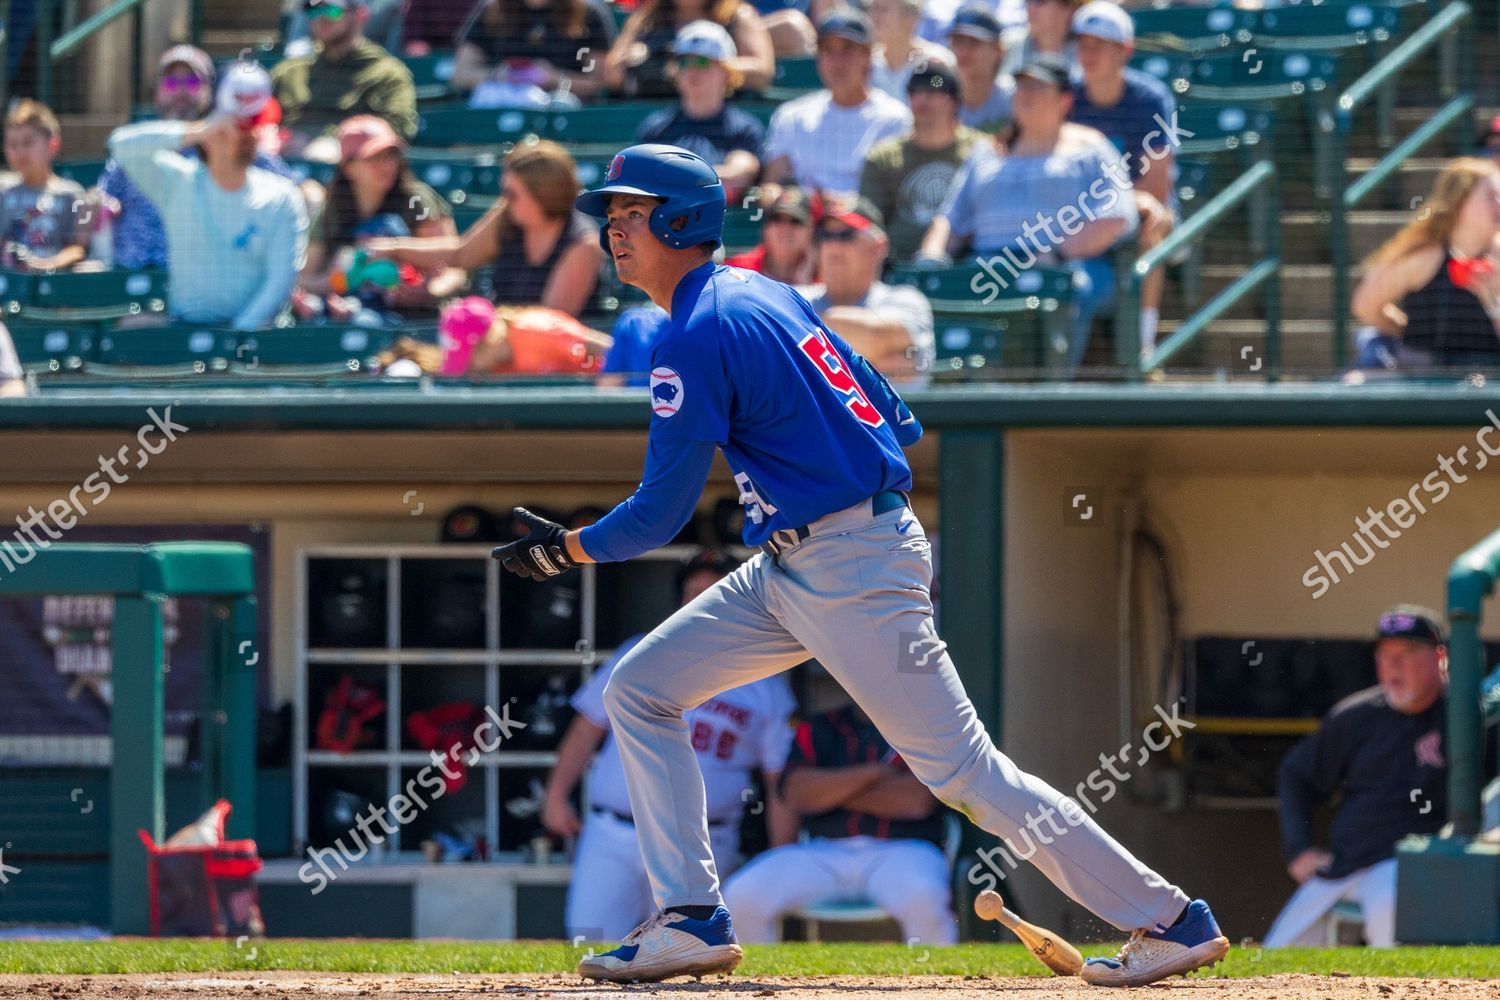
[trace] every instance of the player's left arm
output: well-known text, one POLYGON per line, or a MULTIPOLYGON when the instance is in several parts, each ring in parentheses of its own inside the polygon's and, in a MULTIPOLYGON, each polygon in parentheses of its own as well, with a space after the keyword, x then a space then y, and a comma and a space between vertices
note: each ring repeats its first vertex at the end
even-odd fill
POLYGON ((923 429, 904 401, 881 373, 836 333, 830 330, 829 334, 832 344, 846 362, 850 372, 871 403, 891 426, 897 440, 903 447, 909 447, 922 438, 923 429))

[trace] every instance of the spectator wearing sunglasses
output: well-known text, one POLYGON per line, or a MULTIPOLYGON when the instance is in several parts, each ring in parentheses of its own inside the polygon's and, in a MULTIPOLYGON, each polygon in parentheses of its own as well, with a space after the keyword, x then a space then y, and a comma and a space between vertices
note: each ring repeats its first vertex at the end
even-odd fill
MULTIPOLYGON (((106 164, 98 185, 100 191, 119 203, 113 227, 114 266, 131 269, 168 267, 167 240, 161 217, 153 203, 127 175, 116 160, 110 159, 106 164)), ((216 76, 213 64, 206 52, 189 45, 178 45, 167 50, 159 61, 154 103, 158 118, 165 121, 191 121, 205 117, 212 102, 216 76)), ((257 150, 253 160, 254 166, 291 179, 291 170, 280 158, 257 150)), ((201 150, 196 146, 180 151, 185 157, 201 158, 201 150)))
POLYGON ((820 283, 798 289, 825 323, 899 388, 918 387, 928 381, 935 349, 934 323, 930 303, 917 288, 885 284, 879 280, 889 248, 882 215, 867 199, 851 196, 833 196, 822 200, 822 215, 816 230, 820 283))
POLYGON ((284 155, 295 157, 309 156, 335 163, 339 158, 339 144, 334 134, 340 122, 354 114, 371 114, 386 120, 401 138, 409 141, 415 135, 417 124, 415 85, 408 67, 386 50, 363 36, 370 12, 365 0, 306 0, 304 7, 310 19, 310 33, 318 47, 312 55, 284 60, 271 73, 275 96, 282 109, 284 132, 284 155), (309 150, 314 140, 326 140, 309 150))
POLYGON ((761 169, 757 154, 764 141, 764 128, 754 116, 725 103, 743 79, 734 64, 736 49, 728 30, 709 20, 697 20, 681 28, 673 42, 671 75, 681 100, 676 107, 655 112, 643 121, 635 139, 639 143, 665 143, 688 149, 713 165, 726 189, 727 200, 737 202, 740 193, 753 182, 761 169))
POLYGON ((172 319, 251 330, 270 325, 285 308, 306 255, 308 223, 304 200, 292 181, 254 166, 256 131, 276 112, 269 78, 260 65, 238 62, 220 84, 213 114, 199 121, 152 121, 116 129, 109 139, 110 153, 161 213, 170 261, 169 315, 172 319), (201 146, 202 159, 179 152, 187 146, 201 146))
POLYGON ((726 265, 755 271, 787 284, 800 285, 812 284, 816 280, 817 256, 813 242, 813 225, 817 217, 816 204, 805 190, 794 185, 781 187, 767 186, 759 190, 758 201, 764 208, 760 244, 750 250, 726 259, 726 265))
POLYGON ((1072 18, 1086 0, 1026 0, 1026 29, 1006 36, 1006 54, 1002 69, 1005 73, 1013 75, 1022 67, 1035 61, 1038 56, 1048 55, 1060 58, 1071 68, 1077 65, 1076 47, 1071 38, 1072 18))

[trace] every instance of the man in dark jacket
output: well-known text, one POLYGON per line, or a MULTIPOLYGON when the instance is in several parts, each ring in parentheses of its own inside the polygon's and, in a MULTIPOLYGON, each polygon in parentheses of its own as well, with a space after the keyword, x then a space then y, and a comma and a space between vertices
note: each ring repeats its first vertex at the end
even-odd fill
POLYGON ((1445 714, 1447 686, 1447 655, 1443 626, 1436 612, 1412 605, 1398 605, 1381 615, 1375 652, 1378 685, 1350 696, 1333 708, 1318 731, 1298 744, 1283 761, 1279 778, 1281 826, 1289 873, 1300 885, 1265 936, 1265 947, 1324 944, 1323 922, 1331 909, 1342 900, 1360 903, 1364 918, 1364 937, 1371 946, 1394 945, 1396 866, 1394 847, 1405 834, 1435 834, 1446 818, 1445 714), (1313 844, 1312 814, 1339 791, 1343 797, 1330 832, 1331 851, 1313 844))

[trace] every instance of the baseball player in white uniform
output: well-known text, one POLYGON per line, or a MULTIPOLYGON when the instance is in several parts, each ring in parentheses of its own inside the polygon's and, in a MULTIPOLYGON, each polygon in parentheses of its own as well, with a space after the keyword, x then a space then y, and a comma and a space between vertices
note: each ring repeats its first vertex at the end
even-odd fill
POLYGON ((517 508, 530 534, 493 552, 508 572, 541 581, 589 561, 624 561, 668 542, 692 517, 717 452, 727 459, 745 508, 744 539, 763 551, 668 619, 619 662, 603 696, 621 756, 646 869, 659 910, 614 950, 582 960, 581 975, 619 981, 644 981, 733 969, 744 957, 721 894, 708 831, 705 792, 684 714, 724 690, 783 672, 812 655, 848 691, 923 784, 986 831, 1015 840, 1035 813, 1063 818, 1069 827, 1029 857, 1061 890, 1131 938, 1119 955, 1086 962, 1082 978, 1095 985, 1136 986, 1218 962, 1230 947, 1205 901, 1192 898, 1134 857, 1075 803, 1001 754, 981 724, 934 624, 931 547, 906 497, 913 480, 903 450, 921 438, 922 426, 887 381, 826 324, 794 289, 758 274, 712 263, 721 237, 726 199, 712 166, 677 146, 642 144, 614 156, 601 187, 578 197, 579 209, 602 220, 600 235, 622 281, 639 287, 670 316, 652 347, 651 418, 644 474, 635 493, 594 524, 574 532, 517 508))
MULTIPOLYGON (((559 759, 548 779, 542 822, 554 835, 578 837, 566 909, 569 938, 596 941, 622 938, 655 910, 617 746, 605 708, 604 691, 615 666, 645 637, 642 633, 622 643, 611 658, 596 670, 571 699, 577 713, 559 746, 559 759), (589 778, 588 809, 580 820, 569 799, 586 766, 589 778)), ((751 771, 760 769, 768 794, 765 803, 749 807, 765 814, 772 848, 793 840, 796 820, 775 792, 795 734, 789 719, 796 705, 785 673, 723 692, 685 715, 704 784, 710 842, 716 868, 726 875, 738 866, 740 822, 752 793, 751 771)), ((689 602, 737 566, 735 559, 708 549, 686 563, 679 574, 682 603, 689 602)))

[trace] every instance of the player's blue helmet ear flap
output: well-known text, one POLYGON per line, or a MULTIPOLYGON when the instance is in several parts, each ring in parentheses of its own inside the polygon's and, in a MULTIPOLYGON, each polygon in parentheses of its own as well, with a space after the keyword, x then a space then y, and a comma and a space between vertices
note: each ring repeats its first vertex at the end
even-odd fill
MULTIPOLYGON (((712 166, 695 154, 679 147, 662 144, 640 144, 625 149, 611 158, 602 187, 580 194, 575 203, 579 211, 602 220, 606 219, 610 196, 618 194, 633 194, 661 199, 649 218, 649 229, 661 242, 674 249, 684 249, 707 243, 720 244, 726 205, 724 188, 712 166)), ((600 242, 607 255, 610 250, 607 221, 600 229, 600 242)))

